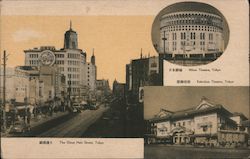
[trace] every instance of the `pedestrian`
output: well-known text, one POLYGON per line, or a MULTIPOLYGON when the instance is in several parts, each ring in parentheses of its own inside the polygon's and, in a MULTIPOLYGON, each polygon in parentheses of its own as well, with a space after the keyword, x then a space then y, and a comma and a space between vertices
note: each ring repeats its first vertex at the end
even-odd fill
POLYGON ((38 107, 37 109, 37 104, 35 103, 33 111, 34 116, 36 119, 38 111, 37 112, 38 107))
POLYGON ((31 115, 30 108, 28 108, 27 111, 27 124, 30 125, 31 115))

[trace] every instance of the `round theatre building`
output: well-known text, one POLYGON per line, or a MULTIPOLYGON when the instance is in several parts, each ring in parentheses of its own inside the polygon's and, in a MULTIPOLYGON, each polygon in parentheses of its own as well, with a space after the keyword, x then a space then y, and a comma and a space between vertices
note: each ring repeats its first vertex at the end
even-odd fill
POLYGON ((165 57, 180 59, 190 58, 191 59, 215 59, 223 53, 224 49, 223 26, 223 20, 220 16, 215 14, 197 11, 185 11, 183 12, 174 12, 163 15, 160 20, 160 33, 162 53, 167 55, 165 57))

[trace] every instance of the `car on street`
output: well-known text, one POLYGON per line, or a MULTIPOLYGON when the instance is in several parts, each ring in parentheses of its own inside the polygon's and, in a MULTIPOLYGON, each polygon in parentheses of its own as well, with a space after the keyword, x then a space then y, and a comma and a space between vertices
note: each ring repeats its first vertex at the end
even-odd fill
POLYGON ((30 125, 29 125, 24 122, 15 122, 15 123, 11 129, 10 128, 10 133, 22 133, 27 132, 31 130, 30 125))
POLYGON ((90 110, 96 110, 100 107, 98 105, 94 104, 89 104, 89 106, 88 106, 90 110))
POLYGON ((74 107, 72 109, 73 114, 74 113, 80 112, 74 107))
POLYGON ((88 104, 84 103, 74 103, 73 106, 74 107, 77 109, 84 110, 88 108, 88 104))

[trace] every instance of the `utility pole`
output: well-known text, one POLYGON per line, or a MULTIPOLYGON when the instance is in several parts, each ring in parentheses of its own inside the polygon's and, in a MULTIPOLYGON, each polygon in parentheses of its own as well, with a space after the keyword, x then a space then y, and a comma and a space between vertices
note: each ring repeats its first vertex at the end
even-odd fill
POLYGON ((6 109, 5 111, 6 105, 6 64, 7 58, 6 51, 4 50, 3 65, 3 106, 2 111, 3 109, 3 130, 5 133, 6 129, 6 109))
POLYGON ((70 103, 71 99, 70 101, 71 91, 71 77, 69 77, 68 84, 68 106, 71 106, 71 101, 70 103))
MULTIPOLYGON (((27 114, 29 114, 27 113, 27 108, 28 108, 28 95, 27 95, 27 89, 28 89, 27 85, 25 85, 25 119, 24 119, 25 124, 27 124, 27 114)), ((28 78, 28 82, 30 82, 28 78)), ((28 77, 29 78, 29 77, 28 77)))
POLYGON ((165 32, 167 31, 164 31, 164 35, 162 39, 163 41, 163 46, 164 52, 163 50, 164 54, 166 53, 165 50, 165 42, 167 39, 165 36, 165 32))

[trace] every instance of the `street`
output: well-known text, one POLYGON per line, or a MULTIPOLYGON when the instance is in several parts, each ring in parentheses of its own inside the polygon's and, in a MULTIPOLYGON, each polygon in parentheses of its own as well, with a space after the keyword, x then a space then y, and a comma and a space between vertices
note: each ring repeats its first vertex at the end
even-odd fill
POLYGON ((14 134, 11 136, 20 137, 81 137, 88 127, 94 123, 101 117, 103 113, 109 109, 109 107, 104 107, 104 105, 100 105, 98 110, 83 110, 82 112, 78 113, 71 113, 62 117, 47 122, 34 128, 29 132, 18 134, 14 134))
POLYGON ((31 126, 31 130, 23 133, 18 133, 8 134, 9 137, 70 137, 96 138, 104 138, 109 137, 113 138, 118 137, 135 137, 131 134, 133 125, 137 125, 134 119, 132 123, 130 120, 127 120, 126 114, 124 109, 126 109, 126 104, 122 98, 115 98, 109 104, 105 106, 105 104, 101 104, 97 110, 91 110, 87 109, 77 113, 71 113, 67 112, 61 113, 55 113, 52 117, 48 117, 44 119, 43 118, 44 122, 32 122, 32 125, 36 126, 31 126))
POLYGON ((99 109, 95 110, 85 110, 75 116, 71 119, 57 126, 50 129, 49 130, 38 135, 40 137, 80 137, 89 126, 97 121, 108 108, 105 108, 102 104, 99 109))
POLYGON ((235 149, 215 148, 202 148, 187 146, 179 145, 181 146, 165 145, 145 145, 144 150, 144 155, 145 159, 226 159, 224 158, 231 159, 248 159, 248 156, 250 156, 250 150, 248 149, 235 149))
POLYGON ((82 137, 101 138, 112 137, 110 138, 119 137, 127 137, 127 133, 125 117, 125 110, 124 112, 125 105, 124 101, 121 99, 117 99, 110 103, 110 109, 105 112, 99 120, 98 120, 87 129, 82 135, 82 137))

